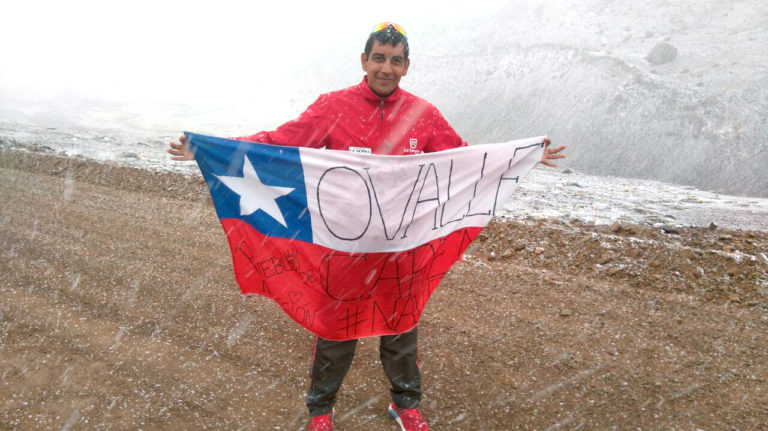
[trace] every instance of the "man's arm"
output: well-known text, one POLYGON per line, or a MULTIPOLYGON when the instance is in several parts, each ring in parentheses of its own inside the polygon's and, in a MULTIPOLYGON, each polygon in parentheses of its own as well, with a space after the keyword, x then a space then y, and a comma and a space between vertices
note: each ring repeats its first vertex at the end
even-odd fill
MULTIPOLYGON (((326 146, 325 140, 330 132, 329 121, 325 113, 327 102, 324 96, 320 96, 317 100, 304 111, 299 117, 280 126, 273 132, 262 131, 252 135, 232 138, 238 140, 276 145, 295 146, 318 148, 326 146)), ((166 151, 172 155, 171 159, 177 161, 193 160, 194 156, 186 142, 186 138, 182 135, 178 141, 169 141, 169 147, 166 151)))
POLYGON ((233 138, 238 140, 276 145, 321 148, 327 146, 326 139, 331 129, 327 113, 328 102, 324 94, 314 102, 297 118, 281 125, 274 131, 269 132, 263 131, 252 135, 233 138))
MULTIPOLYGON (((458 135, 439 111, 435 107, 430 105, 432 112, 432 117, 430 121, 430 126, 433 131, 433 139, 425 149, 425 152, 434 152, 468 145, 458 135)), ((549 160, 562 159, 567 157, 563 154, 559 154, 567 147, 563 145, 555 148, 550 148, 551 142, 550 137, 544 137, 545 146, 542 158, 541 163, 549 167, 557 167, 557 165, 549 160)))
POLYGON ((432 137, 423 151, 427 153, 441 151, 464 146, 468 144, 459 136, 448 122, 442 115, 437 108, 430 104, 429 105, 430 114, 428 122, 424 125, 432 129, 432 137))

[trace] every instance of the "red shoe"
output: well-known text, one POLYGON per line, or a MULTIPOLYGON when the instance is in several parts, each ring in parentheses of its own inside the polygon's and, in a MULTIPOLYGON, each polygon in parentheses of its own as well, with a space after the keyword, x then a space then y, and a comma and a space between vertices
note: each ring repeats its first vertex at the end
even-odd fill
POLYGON ((402 409, 397 407, 394 403, 390 403, 389 408, 389 414, 397 423, 402 431, 428 431, 428 424, 418 409, 402 409))
POLYGON ((308 431, 333 431, 333 421, 335 416, 335 412, 333 409, 330 413, 325 415, 313 416, 311 418, 309 426, 308 431))

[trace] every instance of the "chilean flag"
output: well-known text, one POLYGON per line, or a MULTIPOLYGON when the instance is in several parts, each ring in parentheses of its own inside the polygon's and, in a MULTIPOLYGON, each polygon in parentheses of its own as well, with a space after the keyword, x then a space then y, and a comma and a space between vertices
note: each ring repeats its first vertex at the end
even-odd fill
POLYGON ((235 274, 243 294, 257 294, 273 299, 294 321, 324 339, 341 340, 406 332, 416 326, 427 301, 439 282, 543 155, 543 136, 504 143, 470 146, 440 152, 406 156, 371 155, 341 151, 269 145, 185 133, 208 187, 231 249, 235 274))

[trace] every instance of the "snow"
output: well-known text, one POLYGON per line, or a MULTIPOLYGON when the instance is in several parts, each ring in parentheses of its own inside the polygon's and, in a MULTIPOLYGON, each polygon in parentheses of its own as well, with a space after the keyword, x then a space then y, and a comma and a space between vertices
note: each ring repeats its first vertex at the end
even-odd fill
POLYGON ((566 174, 559 170, 540 167, 533 170, 521 185, 519 190, 497 215, 509 218, 553 218, 563 220, 577 220, 597 224, 611 224, 616 221, 659 226, 689 226, 708 227, 714 222, 716 226, 738 229, 768 231, 768 199, 724 195, 697 189, 693 187, 670 184, 656 181, 590 175, 577 172, 566 174))

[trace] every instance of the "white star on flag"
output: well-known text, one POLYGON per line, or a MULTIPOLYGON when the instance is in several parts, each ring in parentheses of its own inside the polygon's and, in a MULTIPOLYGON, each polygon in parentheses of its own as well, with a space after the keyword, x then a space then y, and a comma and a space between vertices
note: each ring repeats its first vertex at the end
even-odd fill
POLYGON ((289 194, 295 188, 271 186, 262 183, 257 174, 248 157, 244 157, 243 168, 243 177, 221 176, 215 175, 221 182, 234 192, 240 195, 240 216, 249 215, 260 209, 287 228, 285 220, 276 202, 277 198, 289 194))

